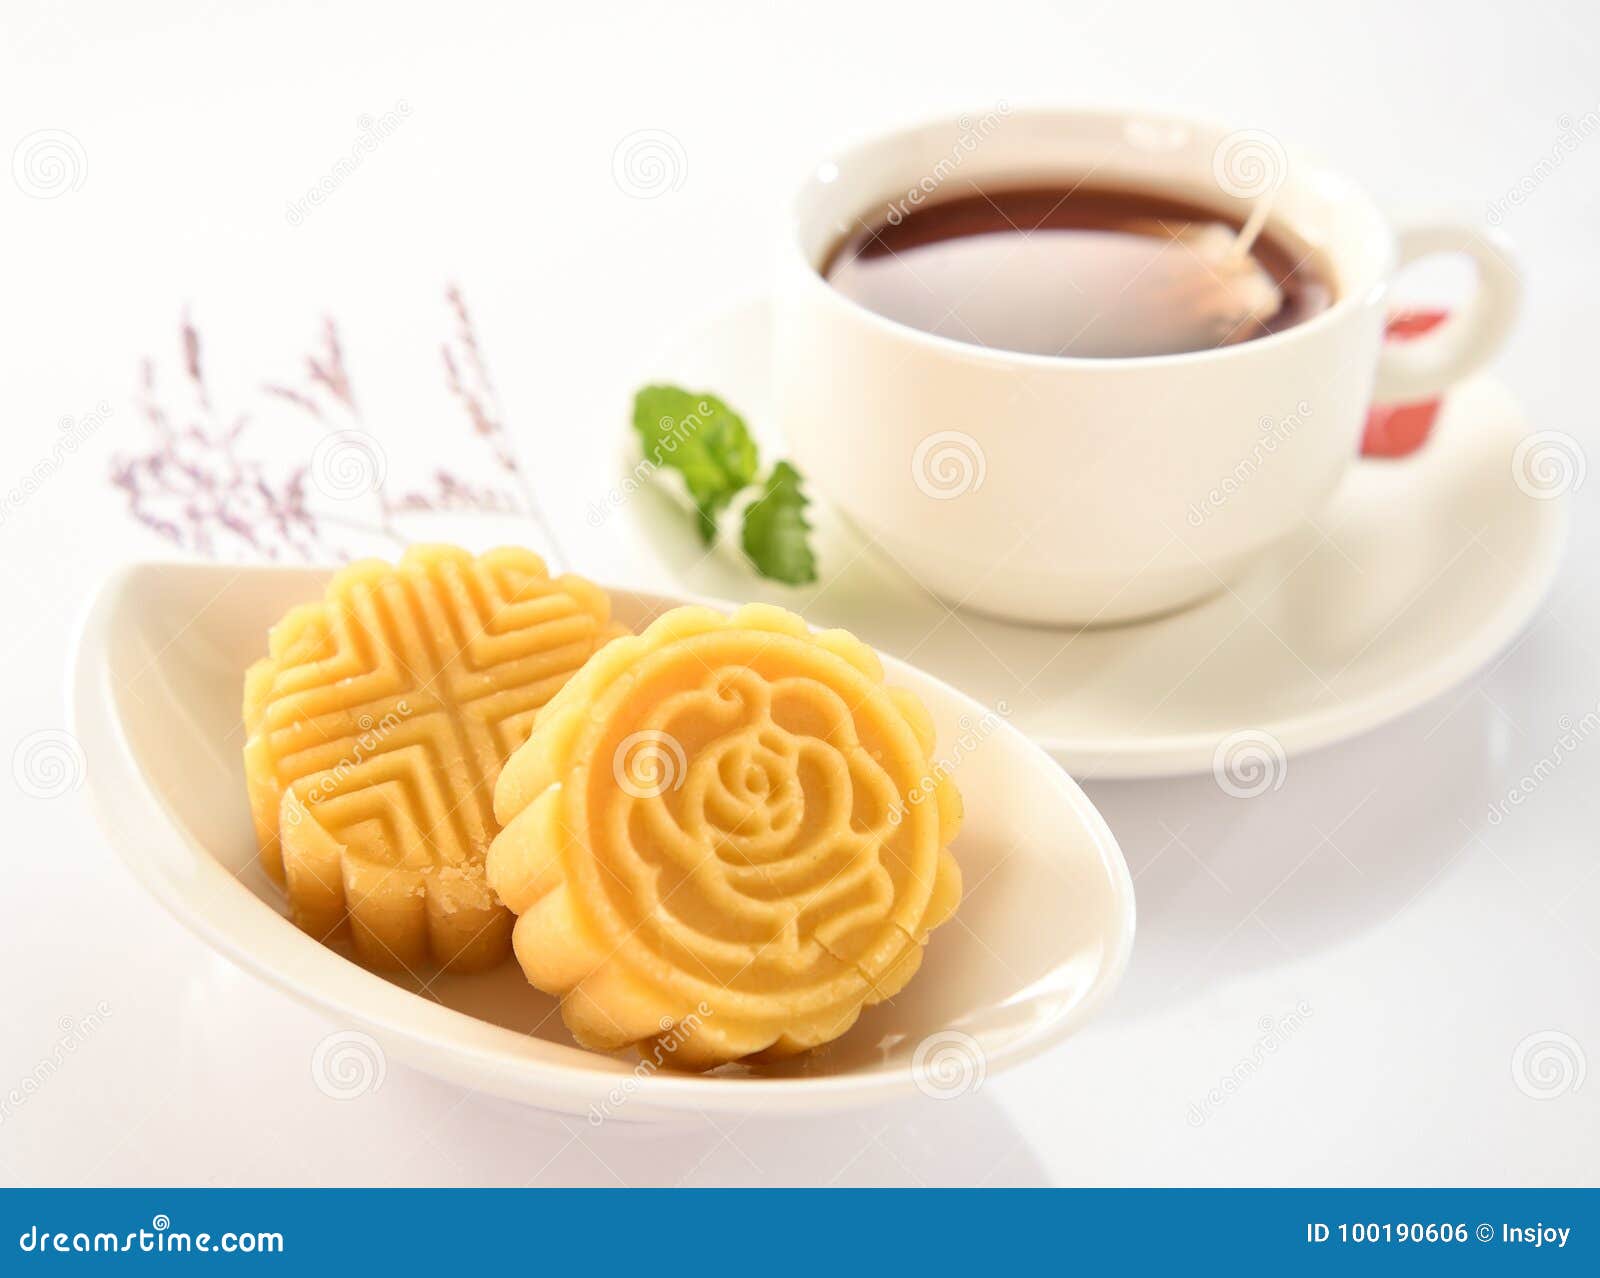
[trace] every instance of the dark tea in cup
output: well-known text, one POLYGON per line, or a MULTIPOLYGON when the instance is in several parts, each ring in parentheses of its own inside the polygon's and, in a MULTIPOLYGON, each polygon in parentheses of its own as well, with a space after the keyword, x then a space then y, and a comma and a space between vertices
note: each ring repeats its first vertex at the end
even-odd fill
POLYGON ((841 293, 879 315, 929 333, 980 346, 1038 355, 1098 358, 1168 355, 1212 349, 1266 336, 1294 326, 1327 309, 1336 298, 1331 272, 1314 255, 1270 227, 1243 250, 1237 242, 1239 224, 1201 205, 1154 193, 1064 183, 1054 186, 984 189, 862 219, 860 229, 837 244, 823 265, 823 276, 841 293))

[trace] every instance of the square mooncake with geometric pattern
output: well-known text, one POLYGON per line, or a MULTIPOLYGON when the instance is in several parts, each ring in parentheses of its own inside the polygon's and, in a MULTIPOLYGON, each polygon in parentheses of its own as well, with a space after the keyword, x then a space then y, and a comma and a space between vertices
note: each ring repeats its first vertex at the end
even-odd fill
POLYGON ((499 962, 509 953, 512 919, 485 879, 485 856, 497 830, 492 793, 505 760, 525 741, 535 714, 604 643, 624 631, 609 621, 609 599, 596 585, 573 575, 552 578, 536 554, 506 547, 479 556, 448 546, 416 546, 393 565, 370 559, 338 571, 321 601, 293 608, 269 633, 269 655, 249 668, 244 687, 245 764, 263 865, 286 889, 291 916, 309 934, 326 941, 347 925, 360 960, 378 968, 477 970, 499 962))

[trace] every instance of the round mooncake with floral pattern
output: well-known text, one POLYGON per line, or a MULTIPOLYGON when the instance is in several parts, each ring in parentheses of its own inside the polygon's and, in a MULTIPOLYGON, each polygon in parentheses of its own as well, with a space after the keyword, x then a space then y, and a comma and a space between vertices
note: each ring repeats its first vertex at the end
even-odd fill
POLYGON ((502 827, 486 861, 490 884, 516 916, 513 948, 530 983, 562 999, 563 1019, 580 1044, 600 1051, 635 1047, 679 1068, 702 1069, 735 1060, 789 1056, 833 1040, 852 1026, 863 1008, 896 995, 916 973, 931 930, 952 915, 960 896, 960 873, 949 848, 960 822, 960 796, 934 759, 933 721, 915 695, 885 685, 881 664, 869 648, 844 631, 811 632, 797 616, 770 606, 749 605, 730 617, 698 606, 668 611, 640 635, 619 639, 597 653, 539 713, 529 740, 509 760, 496 786, 495 813, 502 827))

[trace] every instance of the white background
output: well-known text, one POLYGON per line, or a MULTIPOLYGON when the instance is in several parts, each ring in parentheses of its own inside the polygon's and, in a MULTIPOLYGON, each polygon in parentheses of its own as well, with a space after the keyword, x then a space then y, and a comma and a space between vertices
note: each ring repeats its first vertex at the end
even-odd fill
MULTIPOLYGON (((1593 450, 1600 136, 1547 160, 1600 101, 1600 14, 1589 4, 1345 5, 1304 14, 1281 4, 913 4, 479 6, 181 4, 7 5, 0 21, 0 159, 38 130, 65 130, 78 147, 76 187, 43 200, 0 173, 0 486, 10 487, 53 453, 60 421, 105 411, 103 425, 0 525, 0 765, 33 733, 67 727, 62 666, 90 589, 117 559, 173 550, 128 518, 109 461, 150 447, 133 398, 144 358, 175 380, 184 308, 199 327, 220 416, 294 370, 326 313, 345 331, 368 418, 396 455, 429 465, 462 437, 431 371, 447 280, 466 290, 513 431, 577 566, 599 578, 650 584, 622 520, 591 530, 583 512, 611 486, 634 373, 683 331, 765 284, 781 199, 829 141, 931 112, 1050 100, 1173 108, 1273 131, 1358 176, 1389 207, 1483 212, 1538 171, 1527 198, 1503 218, 1528 265, 1527 314, 1497 369, 1524 400, 1533 428, 1567 431, 1593 450), (654 199, 632 198, 612 173, 618 143, 643 129, 674 139, 677 184, 654 199), (405 103, 404 122, 294 226, 285 211, 352 149, 361 117, 405 103)), ((1599 739, 1576 749, 1508 820, 1491 827, 1486 812, 1600 701, 1595 480, 1576 494, 1574 536, 1559 583, 1522 638, 1479 679, 1374 735, 1292 761, 1283 789, 1244 803, 1208 778, 1088 786, 1122 841, 1140 893, 1140 941, 1122 994, 1084 1034, 968 1096, 792 1126, 755 1118, 666 1129, 589 1126, 467 1094, 392 1063, 380 1090, 341 1103, 314 1087, 308 1062, 329 1025, 217 959, 147 899, 106 847, 82 789, 33 798, 0 771, 0 1097, 48 1064, 44 1084, 0 1121, 0 1177, 24 1183, 1582 1183, 1600 1181, 1600 1077, 1540 1101, 1513 1080, 1513 1052, 1528 1035, 1559 1031, 1600 1071, 1599 739), (1304 1025, 1263 1054, 1261 1025, 1305 1004, 1304 1025), (1195 1109, 1242 1060, 1262 1062, 1223 1104, 1195 1109), (60 1025, 105 1003, 102 1024, 63 1051, 60 1025)), ((277 419, 253 427, 292 453, 313 439, 277 419)))

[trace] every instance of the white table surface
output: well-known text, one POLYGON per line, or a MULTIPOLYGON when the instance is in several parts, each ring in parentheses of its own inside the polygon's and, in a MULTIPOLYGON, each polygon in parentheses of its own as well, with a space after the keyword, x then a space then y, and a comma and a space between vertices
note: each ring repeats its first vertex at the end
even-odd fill
MULTIPOLYGON (((1600 150, 1600 12, 1573 4, 1343 5, 1310 20, 1280 5, 812 4, 782 12, 753 4, 536 6, 41 4, 18 0, 0 18, 0 153, 45 129, 72 135, 80 185, 46 200, 1 175, 0 488, 20 482, 56 446, 59 419, 105 413, 88 438, 0 525, 1 756, 66 721, 63 670, 77 617, 94 583, 120 558, 171 553, 107 482, 112 457, 149 448, 135 399, 143 359, 176 384, 180 316, 196 322, 219 415, 294 371, 326 312, 348 336, 367 411, 395 452, 429 461, 432 424, 448 411, 431 370, 447 280, 461 283, 539 496, 584 571, 647 586, 626 520, 589 527, 583 513, 611 484, 632 374, 683 329, 766 280, 780 200, 814 154, 836 137, 932 111, 1044 100, 1133 103, 1229 119, 1297 141, 1356 174, 1390 207, 1483 210, 1518 184, 1533 188, 1503 219, 1527 259, 1527 315, 1498 366, 1539 428, 1567 431, 1593 449, 1600 150), (618 142, 645 129, 671 135, 678 185, 653 199, 632 198, 612 177, 618 142), (295 226, 285 209, 352 150, 361 114, 400 123, 295 226)), ((1572 750, 1510 819, 1491 826, 1486 812, 1600 701, 1594 480, 1576 494, 1573 541, 1555 591, 1519 640, 1478 679, 1372 735, 1294 761, 1282 790, 1242 803, 1202 779, 1089 784, 1137 875, 1141 934, 1122 994, 1080 1037, 964 1097, 793 1125, 763 1120, 601 1129, 472 1095, 392 1063, 382 1088, 349 1102, 314 1087, 308 1060, 329 1025, 215 957, 144 896, 96 829, 85 788, 41 799, 0 774, 6 874, 0 893, 0 1096, 36 1076, 42 1084, 0 1114, 0 1176, 13 1183, 382 1184, 1551 1183, 1600 1181, 1600 1078, 1541 1101, 1515 1083, 1512 1056, 1529 1035, 1560 1032, 1600 1071, 1600 738, 1572 750), (1194 1107, 1252 1057, 1261 1063, 1221 1106, 1194 1107), (1262 1026, 1304 1005, 1301 1025, 1265 1051, 1262 1026), (61 1023, 94 1015, 100 1023, 63 1049, 61 1023)))

